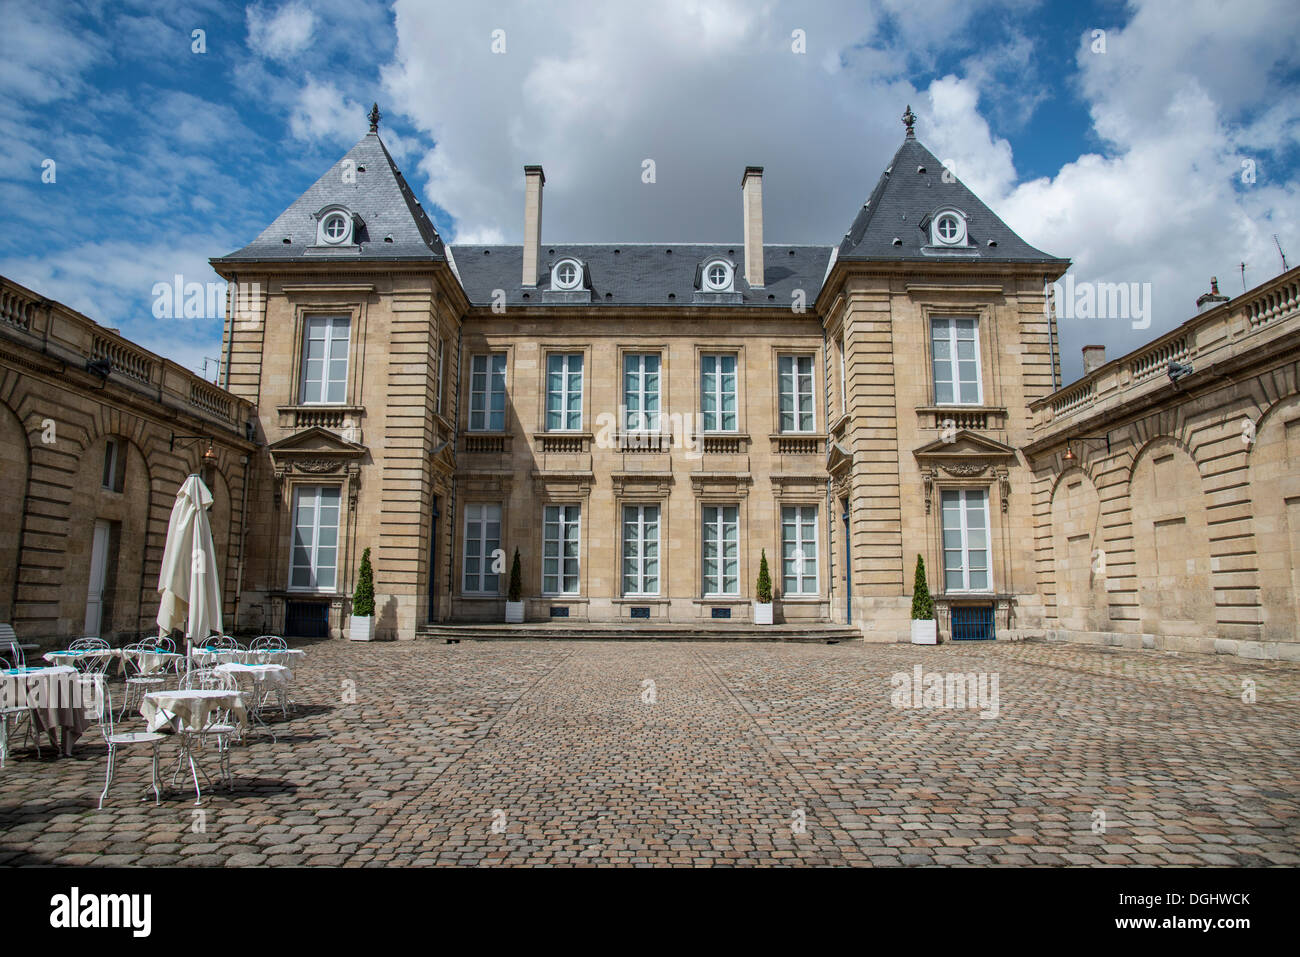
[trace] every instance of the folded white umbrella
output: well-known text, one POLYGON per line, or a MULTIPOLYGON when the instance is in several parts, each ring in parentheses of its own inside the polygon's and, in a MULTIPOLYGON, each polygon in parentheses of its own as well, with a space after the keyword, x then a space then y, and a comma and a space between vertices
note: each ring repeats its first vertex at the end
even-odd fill
POLYGON ((188 667, 192 640, 205 641, 211 632, 222 633, 221 594, 215 552, 208 515, 214 497, 198 475, 190 475, 179 490, 170 518, 158 587, 161 597, 157 622, 164 635, 177 627, 185 631, 187 642, 186 650, 188 667))

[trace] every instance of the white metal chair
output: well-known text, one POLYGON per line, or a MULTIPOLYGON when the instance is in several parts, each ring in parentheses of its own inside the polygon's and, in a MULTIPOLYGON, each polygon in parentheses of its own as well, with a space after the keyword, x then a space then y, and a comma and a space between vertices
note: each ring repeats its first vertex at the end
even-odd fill
POLYGON ((238 640, 231 636, 223 635, 211 637, 205 644, 205 647, 221 650, 241 651, 245 649, 238 640))
MULTIPOLYGON (((212 782, 205 769, 196 763, 194 757, 194 749, 204 750, 210 740, 214 742, 218 760, 218 773, 225 784, 233 789, 234 781, 229 762, 230 742, 240 731, 230 708, 214 708, 208 711, 204 725, 195 728, 183 727, 180 732, 181 740, 180 758, 172 779, 174 785, 183 762, 188 758, 196 790, 196 805, 201 803, 200 772, 211 787, 212 782)), ((239 691, 237 683, 230 674, 207 668, 191 671, 181 678, 181 690, 222 690, 239 691)))
MULTIPOLYGON (((11 728, 16 730, 18 726, 25 726, 24 743, 30 735, 36 743, 38 759, 41 755, 39 734, 33 728, 30 708, 19 706, 0 706, 0 768, 4 767, 8 756, 11 728)), ((0 657, 0 671, 8 671, 11 667, 10 661, 0 657)))
POLYGON ((7 660, 12 663, 12 667, 26 667, 25 655, 21 645, 11 624, 0 623, 0 654, 7 660))
POLYGON ((134 703, 138 707, 145 695, 151 691, 161 690, 166 684, 165 674, 154 672, 146 673, 140 656, 144 652, 157 650, 155 646, 143 642, 124 646, 123 651, 126 678, 122 706, 119 721, 124 720, 127 712, 134 703))
POLYGON ((81 688, 92 706, 87 709, 98 720, 108 750, 105 785, 99 801, 99 809, 102 809, 113 780, 119 750, 149 747, 151 754, 151 779, 156 805, 160 803, 159 748, 166 736, 160 733, 145 731, 124 731, 114 726, 111 693, 104 675, 83 675, 81 688))
POLYGON ((262 635, 254 639, 250 645, 250 649, 256 651, 284 651, 288 650, 287 643, 283 637, 271 635, 262 635))
MULTIPOLYGON (((105 675, 112 655, 106 654, 85 654, 74 658, 74 664, 78 671, 84 675, 105 675)), ((111 647, 106 640, 99 637, 87 636, 73 641, 69 646, 68 650, 73 652, 82 651, 89 652, 108 651, 111 647)))

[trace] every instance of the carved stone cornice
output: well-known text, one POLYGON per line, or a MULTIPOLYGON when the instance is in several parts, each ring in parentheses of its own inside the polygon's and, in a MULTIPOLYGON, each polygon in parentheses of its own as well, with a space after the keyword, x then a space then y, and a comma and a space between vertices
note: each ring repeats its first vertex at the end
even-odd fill
POLYGON ((611 476, 611 482, 615 495, 621 497, 632 495, 641 495, 659 497, 667 497, 671 492, 674 481, 672 472, 613 472, 611 476))
POLYGON ((734 498, 747 496, 753 481, 752 475, 747 472, 696 472, 691 475, 692 488, 697 496, 717 497, 722 496, 734 498))

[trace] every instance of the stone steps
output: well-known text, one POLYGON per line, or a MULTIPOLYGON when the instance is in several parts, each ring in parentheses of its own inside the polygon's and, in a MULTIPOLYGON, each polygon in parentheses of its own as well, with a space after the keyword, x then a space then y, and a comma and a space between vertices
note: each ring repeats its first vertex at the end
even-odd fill
POLYGON ((451 623, 418 626, 416 630, 416 638, 449 641, 472 640, 527 640, 550 639, 723 641, 760 641, 837 642, 862 640, 862 632, 855 626, 824 623, 784 624, 758 627, 745 623, 723 624, 674 623, 580 622, 561 624, 549 622, 535 622, 520 624, 488 623, 451 623))

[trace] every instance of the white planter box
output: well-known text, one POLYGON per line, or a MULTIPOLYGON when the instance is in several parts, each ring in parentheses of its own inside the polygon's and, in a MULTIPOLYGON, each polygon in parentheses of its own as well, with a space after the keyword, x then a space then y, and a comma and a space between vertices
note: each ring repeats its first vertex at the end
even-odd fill
POLYGON ((505 605, 505 623, 522 623, 524 620, 524 601, 517 602, 507 601, 505 605))
POLYGON ((372 641, 374 616, 350 616, 349 638, 354 641, 372 641))
POLYGON ((911 643, 921 645, 937 645, 937 621, 933 619, 927 620, 911 620, 911 643))
POLYGON ((754 623, 761 625, 769 625, 773 624, 773 602, 764 603, 754 602, 754 623))

